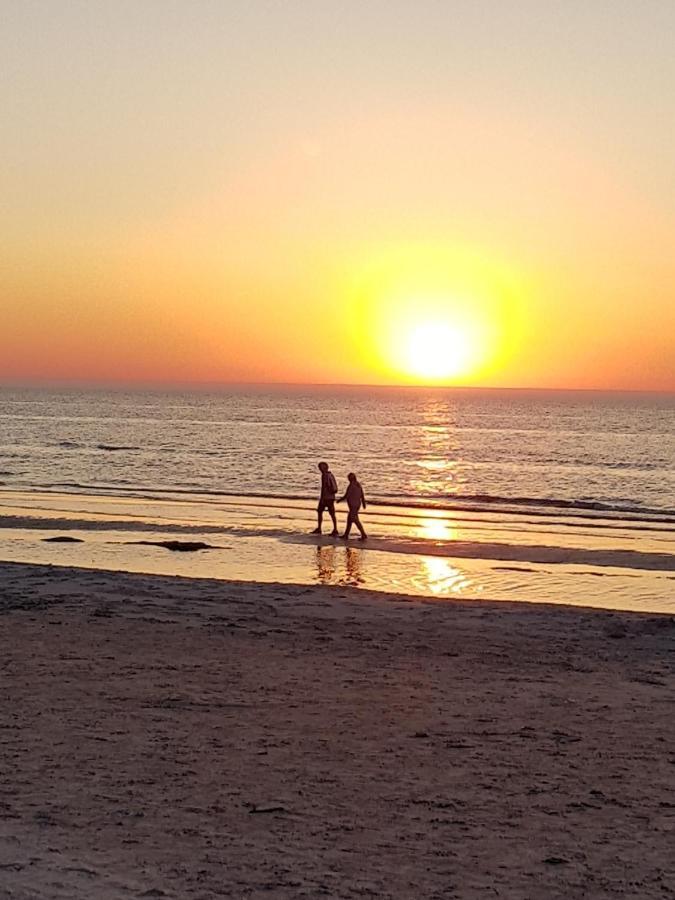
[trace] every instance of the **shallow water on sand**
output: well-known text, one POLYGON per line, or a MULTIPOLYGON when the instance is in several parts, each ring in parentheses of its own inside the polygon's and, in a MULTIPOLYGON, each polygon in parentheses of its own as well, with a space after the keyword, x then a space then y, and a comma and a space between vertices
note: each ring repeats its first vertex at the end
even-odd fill
POLYGON ((138 572, 252 581, 360 586, 385 592, 437 597, 561 603, 618 609, 675 613, 675 524, 511 512, 449 511, 370 505, 364 517, 370 537, 366 543, 310 536, 315 514, 311 502, 247 497, 125 497, 6 491, 0 493, 0 559, 138 572), (158 544, 167 541, 201 542, 210 548, 192 552, 173 552, 158 544), (78 538, 78 542, 51 542, 52 537, 78 538))

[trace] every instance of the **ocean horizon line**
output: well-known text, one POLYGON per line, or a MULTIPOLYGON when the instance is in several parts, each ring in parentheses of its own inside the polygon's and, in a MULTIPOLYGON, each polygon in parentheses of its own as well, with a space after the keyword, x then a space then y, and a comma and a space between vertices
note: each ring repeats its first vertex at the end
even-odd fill
POLYGON ((204 392, 224 392, 230 390, 262 389, 277 390, 291 389, 319 391, 324 390, 371 390, 411 392, 424 391, 467 393, 487 392, 492 393, 615 395, 675 396, 675 388, 654 389, 595 387, 556 387, 469 385, 429 383, 384 383, 273 381, 120 381, 65 379, 0 379, 0 390, 23 390, 56 391, 69 389, 114 392, 133 392, 138 391, 176 393, 185 391, 204 392))

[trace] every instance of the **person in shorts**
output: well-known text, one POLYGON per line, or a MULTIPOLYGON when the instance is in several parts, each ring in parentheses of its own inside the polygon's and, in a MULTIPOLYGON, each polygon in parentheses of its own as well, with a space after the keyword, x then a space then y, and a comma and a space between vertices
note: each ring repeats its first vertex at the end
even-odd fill
POLYGON ((316 534, 322 534, 322 529, 323 511, 327 510, 333 522, 333 527, 332 536, 339 535, 335 510, 335 500, 338 489, 336 480, 329 468, 327 463, 322 461, 318 465, 321 475, 321 489, 320 496, 317 508, 318 524, 317 528, 311 533, 316 534))

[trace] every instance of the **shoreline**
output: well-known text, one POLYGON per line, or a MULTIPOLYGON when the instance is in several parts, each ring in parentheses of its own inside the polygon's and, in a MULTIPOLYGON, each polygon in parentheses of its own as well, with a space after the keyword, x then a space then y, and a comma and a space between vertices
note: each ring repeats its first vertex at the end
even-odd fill
MULTIPOLYGON (((369 499, 369 508, 383 516, 389 515, 414 517, 424 513, 450 515, 472 513, 480 516, 513 517, 531 517, 543 519, 566 519, 574 525, 579 520, 586 525, 635 527, 640 524, 654 527, 675 525, 675 510, 668 507, 645 507, 561 498, 450 494, 441 496, 423 495, 419 498, 386 496, 369 499)), ((60 495, 83 499, 99 497, 109 499, 163 502, 189 501, 211 507, 220 500, 267 501, 276 508, 284 504, 300 504, 313 512, 316 506, 316 498, 313 494, 247 492, 176 486, 82 484, 78 483, 26 484, 0 481, 0 494, 33 496, 48 495, 60 495)), ((139 450, 141 448, 110 447, 108 450, 139 450)))
MULTIPOLYGON (((366 542, 358 547, 367 551, 458 559, 547 564, 569 564, 607 568, 619 568, 660 573, 675 573, 675 553, 617 548, 604 549, 592 547, 580 548, 540 544, 510 543, 480 540, 435 539, 408 537, 379 537, 371 534, 366 542)), ((179 524, 128 520, 124 521, 13 516, 0 514, 0 534, 15 529, 56 532, 61 531, 76 531, 80 533, 110 531, 154 534, 199 535, 216 535, 224 539, 242 537, 265 537, 291 544, 344 547, 354 545, 354 539, 346 542, 329 534, 317 535, 301 531, 296 532, 272 528, 200 524, 179 524)), ((225 548, 218 545, 209 545, 203 549, 218 550, 225 548)), ((119 540, 110 543, 125 543, 119 540)))
POLYGON ((350 585, 386 593, 540 602, 630 610, 675 613, 675 532, 672 527, 584 524, 566 519, 535 520, 523 515, 503 516, 427 514, 414 517, 406 510, 383 512, 368 508, 366 543, 313 536, 308 533, 316 527, 316 512, 305 505, 287 507, 238 497, 209 508, 183 500, 167 502, 91 496, 18 494, 5 498, 0 515, 0 560, 247 582, 350 585))
MULTIPOLYGON (((227 590, 288 593, 293 596, 309 592, 325 593, 325 616, 334 611, 335 606, 345 602, 372 611, 383 605, 387 609, 425 607, 476 610, 497 615, 503 612, 533 614, 537 613, 595 615, 628 620, 635 618, 662 619, 675 624, 675 615, 670 611, 612 609, 576 603, 564 604, 547 601, 498 600, 481 597, 409 594, 402 592, 375 590, 347 584, 259 581, 242 580, 191 575, 158 573, 56 563, 37 563, 0 559, 0 615, 13 611, 31 611, 30 603, 14 605, 15 578, 17 587, 21 592, 23 576, 44 578, 43 585, 50 580, 55 584, 65 584, 81 575, 85 582, 93 578, 92 584, 116 594, 119 586, 114 584, 117 580, 142 583, 149 580, 167 591, 167 602, 175 602, 174 594, 190 594, 190 588, 195 588, 194 599, 198 599, 200 589, 212 589, 222 593, 227 590)), ((38 598, 37 609, 66 602, 66 595, 60 590, 54 594, 48 591, 38 598)), ((114 602, 123 604, 126 597, 118 597, 114 602)), ((219 601, 210 596, 209 602, 227 602, 226 598, 219 601)), ((353 540, 354 549, 364 549, 353 540)), ((326 541, 322 546, 334 546, 326 541)))
POLYGON ((10 897, 81 900, 150 896, 173 898, 250 897, 454 897, 473 900, 492 894, 507 898, 663 897, 675 892, 675 865, 668 863, 675 812, 675 718, 675 620, 671 615, 610 611, 572 606, 405 597, 342 587, 245 583, 6 563, 0 565, 4 762, 0 791, 0 877, 10 897))

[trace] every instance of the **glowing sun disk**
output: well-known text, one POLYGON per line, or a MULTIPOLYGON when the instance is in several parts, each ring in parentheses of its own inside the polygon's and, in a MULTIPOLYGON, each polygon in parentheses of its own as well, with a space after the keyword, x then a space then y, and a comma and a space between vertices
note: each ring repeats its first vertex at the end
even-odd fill
POLYGON ((435 380, 453 377, 465 374, 471 369, 476 355, 476 351, 470 334, 465 330, 448 322, 431 320, 412 326, 405 339, 403 364, 407 372, 413 376, 435 380))

